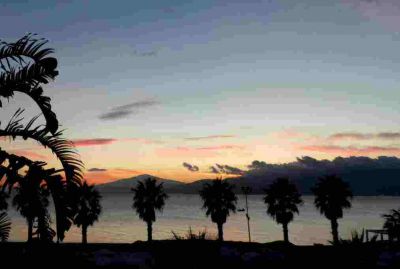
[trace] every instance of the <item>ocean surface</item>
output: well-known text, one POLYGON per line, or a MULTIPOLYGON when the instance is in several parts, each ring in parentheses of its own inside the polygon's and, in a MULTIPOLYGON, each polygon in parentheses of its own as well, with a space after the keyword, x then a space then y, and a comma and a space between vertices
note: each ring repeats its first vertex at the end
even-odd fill
MULTIPOLYGON (((132 208, 132 195, 128 193, 103 193, 102 205, 104 210, 98 222, 88 230, 88 242, 105 242, 128 243, 140 240, 146 240, 146 224, 138 218, 132 208)), ((157 220, 153 227, 154 231, 153 239, 172 239, 172 231, 181 235, 185 234, 190 226, 194 232, 206 229, 212 235, 216 235, 216 225, 210 219, 205 216, 205 211, 201 209, 202 203, 198 195, 180 194, 175 194, 170 196, 163 211, 157 215, 157 220)), ((381 228, 383 224, 382 214, 387 213, 391 209, 400 207, 400 197, 354 197, 351 210, 346 210, 343 218, 339 220, 339 229, 342 238, 348 238, 353 230, 361 231, 363 229, 381 228)), ((329 221, 317 211, 313 204, 313 196, 303 196, 304 203, 300 208, 300 213, 289 226, 289 238, 294 244, 304 245, 316 243, 327 244, 331 238, 329 221)), ((251 233, 252 241, 263 242, 282 240, 282 228, 271 219, 266 213, 266 207, 262 200, 262 195, 250 195, 249 200, 249 212, 251 219, 251 233)), ((244 241, 248 240, 246 217, 244 212, 238 212, 229 217, 227 222, 224 226, 224 234, 225 240, 244 241)), ((25 241, 27 237, 27 226, 25 221, 14 209, 10 208, 9 214, 13 222, 10 241, 25 241)), ((65 242, 78 242, 82 239, 80 229, 75 227, 66 233, 65 242)), ((244 197, 239 195, 238 208, 244 208, 244 197)), ((54 221, 54 213, 51 217, 54 221)))

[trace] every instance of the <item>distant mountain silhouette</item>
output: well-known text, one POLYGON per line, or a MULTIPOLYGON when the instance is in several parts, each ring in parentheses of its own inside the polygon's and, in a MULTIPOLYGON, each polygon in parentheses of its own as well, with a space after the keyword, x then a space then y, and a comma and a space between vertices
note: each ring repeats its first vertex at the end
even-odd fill
MULTIPOLYGON (((278 177, 287 177, 296 184, 299 190, 304 194, 311 194, 311 190, 318 178, 326 175, 335 174, 339 176, 345 181, 349 183, 353 191, 354 195, 400 195, 400 159, 396 157, 390 157, 382 156, 375 159, 367 157, 350 157, 346 158, 338 157, 331 161, 327 160, 317 160, 308 156, 299 158, 295 162, 283 164, 266 164, 265 162, 255 161, 249 166, 249 170, 245 172, 243 176, 232 178, 227 178, 231 184, 236 185, 235 192, 240 193, 241 186, 250 186, 253 190, 252 194, 259 194, 278 177)), ((163 179, 155 177, 159 182, 164 182, 164 186, 167 193, 179 193, 198 194, 204 183, 211 181, 213 179, 204 179, 189 183, 184 183, 174 180, 163 179)), ((100 190, 109 191, 129 192, 131 188, 137 180, 144 179, 152 175, 141 175, 133 178, 120 180, 110 183, 100 185, 100 190)))
POLYGON ((170 190, 174 190, 176 189, 179 193, 179 187, 183 186, 186 184, 185 183, 173 180, 164 179, 147 174, 142 174, 144 175, 134 176, 134 177, 117 180, 109 183, 100 184, 98 185, 98 189, 102 192, 131 192, 131 188, 135 187, 138 181, 142 181, 150 177, 151 178, 155 178, 158 184, 159 183, 163 183, 165 189, 170 190))

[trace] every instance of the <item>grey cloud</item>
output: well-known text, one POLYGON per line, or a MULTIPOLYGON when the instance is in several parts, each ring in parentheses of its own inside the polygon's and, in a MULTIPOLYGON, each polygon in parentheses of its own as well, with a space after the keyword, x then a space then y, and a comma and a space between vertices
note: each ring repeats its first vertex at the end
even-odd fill
POLYGON ((267 166, 268 166, 266 162, 262 161, 254 160, 251 164, 247 166, 250 169, 260 169, 267 168, 267 166))
POLYGON ((199 171, 199 167, 195 165, 190 164, 186 162, 185 162, 181 165, 187 169, 192 172, 197 172, 199 171))
POLYGON ((101 168, 91 168, 87 170, 90 172, 102 172, 107 171, 107 169, 101 168))
POLYGON ((382 132, 384 133, 379 133, 378 136, 379 138, 386 139, 400 139, 400 132, 382 132))
POLYGON ((333 140, 359 140, 378 139, 391 140, 400 139, 400 132, 390 132, 370 133, 366 133, 350 132, 348 133, 336 133, 329 136, 328 139, 333 140))
POLYGON ((245 174, 246 171, 244 171, 236 167, 231 166, 227 165, 215 164, 215 166, 211 166, 210 169, 211 173, 222 174, 241 175, 245 174))
POLYGON ((216 174, 220 174, 219 170, 213 166, 210 166, 210 172, 216 174))
POLYGON ((100 116, 99 118, 103 120, 113 120, 118 119, 125 118, 130 115, 133 114, 137 113, 140 109, 143 109, 154 106, 159 104, 159 102, 154 100, 141 100, 143 101, 138 101, 130 103, 125 105, 117 106, 111 109, 112 110, 101 115, 100 116))
POLYGON ((124 118, 129 115, 133 113, 133 111, 126 110, 122 110, 120 111, 113 111, 106 113, 102 114, 100 117, 100 119, 107 120, 117 119, 124 118))

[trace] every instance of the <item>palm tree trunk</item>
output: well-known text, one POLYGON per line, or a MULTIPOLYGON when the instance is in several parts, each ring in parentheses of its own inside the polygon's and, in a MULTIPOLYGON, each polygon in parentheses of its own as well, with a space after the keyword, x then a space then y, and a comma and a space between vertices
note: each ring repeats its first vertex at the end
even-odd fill
POLYGON ((223 223, 217 223, 218 233, 218 240, 222 242, 223 240, 223 223))
POLYGON ((27 219, 28 225, 28 242, 31 242, 33 237, 33 218, 28 217, 27 219))
POLYGON ((338 224, 337 219, 331 219, 331 225, 333 240, 334 244, 337 244, 339 240, 338 228, 338 224))
POLYGON ((283 228, 284 241, 285 243, 289 243, 288 227, 288 223, 284 223, 282 224, 283 228))
POLYGON ((82 225, 82 244, 87 244, 87 227, 86 225, 82 225))
POLYGON ((147 228, 148 238, 148 242, 151 242, 152 240, 152 222, 147 222, 147 228))

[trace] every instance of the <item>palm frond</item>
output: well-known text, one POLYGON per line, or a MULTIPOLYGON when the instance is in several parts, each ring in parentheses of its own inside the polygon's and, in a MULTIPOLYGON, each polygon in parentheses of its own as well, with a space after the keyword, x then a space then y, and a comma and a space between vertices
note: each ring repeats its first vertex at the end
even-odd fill
POLYGON ((26 64, 26 61, 24 57, 30 58, 32 61, 38 62, 54 52, 54 50, 50 48, 42 48, 49 42, 45 39, 41 38, 36 38, 36 35, 29 33, 24 36, 15 42, 8 42, 2 41, 0 44, 0 59, 1 65, 5 67, 9 65, 10 61, 12 61, 20 66, 26 64))
POLYGON ((156 210, 161 211, 165 205, 165 201, 168 197, 164 190, 162 183, 158 184, 155 179, 149 178, 143 181, 138 181, 136 187, 131 189, 134 194, 133 199, 133 203, 132 208, 135 209, 140 218, 146 222, 154 222, 156 219, 156 210))
POLYGON ((277 178, 268 188, 264 190, 265 192, 264 202, 267 206, 267 213, 280 224, 286 224, 292 221, 295 213, 299 214, 298 205, 302 204, 303 202, 301 198, 301 195, 296 186, 286 178, 277 178))
POLYGON ((0 215, 0 241, 3 242, 7 241, 8 240, 11 229, 11 222, 6 212, 1 212, 0 215))
POLYGON ((14 43, 8 43, 4 42, 0 43, 0 71, 4 71, 0 73, 0 96, 7 98, 13 97, 14 92, 20 92, 26 94, 35 101, 41 110, 46 120, 46 127, 53 135, 58 129, 58 121, 55 114, 51 109, 50 98, 43 95, 43 91, 39 84, 46 84, 50 81, 55 79, 58 74, 57 67, 57 60, 52 57, 47 57, 55 51, 49 48, 42 48, 48 42, 43 39, 37 39, 32 35, 27 35, 14 43), (26 61, 27 57, 31 61, 26 61))
POLYGON ((35 140, 45 147, 50 149, 55 154, 62 164, 66 178, 69 183, 81 184, 83 176, 83 164, 72 142, 62 137, 63 133, 59 131, 52 135, 48 133, 46 129, 39 126, 32 128, 31 127, 36 118, 34 118, 24 127, 20 122, 24 119, 20 116, 24 110, 19 109, 14 115, 4 130, 0 130, 0 136, 6 137, 8 136, 15 140, 18 136, 26 140, 29 138, 35 140))
POLYGON ((206 211, 206 216, 211 216, 211 220, 216 223, 225 223, 227 218, 231 212, 234 213, 236 212, 237 197, 233 190, 234 186, 225 181, 219 179, 215 179, 210 183, 205 183, 199 193, 203 201, 203 207, 206 211))

